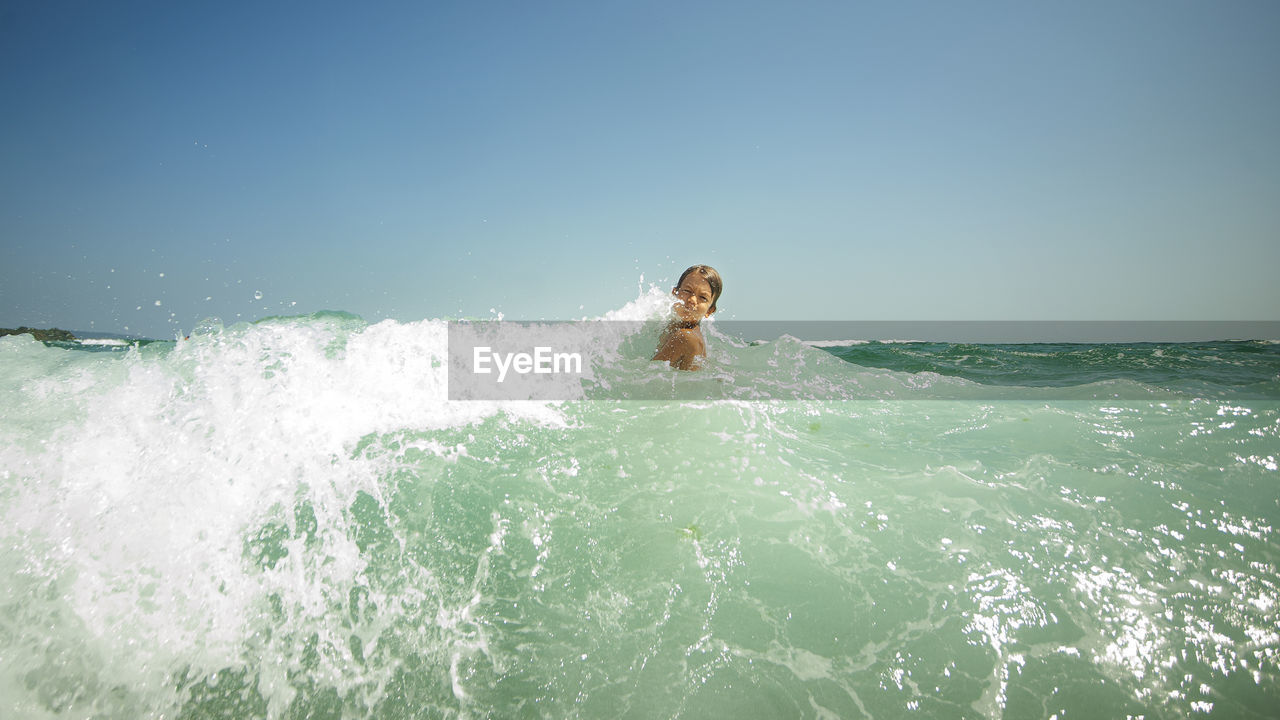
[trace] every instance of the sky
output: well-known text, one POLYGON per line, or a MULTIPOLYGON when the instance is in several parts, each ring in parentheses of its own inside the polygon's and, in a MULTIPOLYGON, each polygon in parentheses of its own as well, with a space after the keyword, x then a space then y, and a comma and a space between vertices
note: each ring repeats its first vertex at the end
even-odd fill
POLYGON ((373 320, 504 316, 509 319, 591 318, 624 306, 652 283, 667 289, 690 263, 711 263, 725 277, 720 316, 737 320, 1280 320, 1280 2, 898 2, 622 2, 213 2, 6 0, 0 9, 0 324, 172 337, 211 317, 226 323, 339 309, 373 320))

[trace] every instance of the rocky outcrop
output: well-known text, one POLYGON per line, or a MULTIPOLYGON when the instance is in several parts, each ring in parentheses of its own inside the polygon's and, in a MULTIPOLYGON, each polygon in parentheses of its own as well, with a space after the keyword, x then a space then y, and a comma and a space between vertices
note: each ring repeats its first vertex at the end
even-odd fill
POLYGON ((30 334, 37 340, 43 342, 69 342, 77 340, 76 336, 67 331, 55 328, 42 330, 25 327, 20 327, 16 329, 0 328, 0 336, 20 334, 30 334))

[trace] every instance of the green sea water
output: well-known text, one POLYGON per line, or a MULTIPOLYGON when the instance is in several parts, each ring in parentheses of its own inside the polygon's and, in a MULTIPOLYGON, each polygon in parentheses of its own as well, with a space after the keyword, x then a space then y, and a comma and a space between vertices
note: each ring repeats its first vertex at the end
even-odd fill
POLYGON ((706 370, 678 375, 636 352, 615 359, 615 396, 554 403, 448 402, 443 322, 368 324, 351 316, 323 315, 224 328, 210 324, 183 340, 96 353, 12 336, 0 342, 0 718, 1090 718, 1273 717, 1280 702, 1280 547, 1273 529, 1280 514, 1280 346, 1264 342, 1033 346, 873 343, 816 348, 787 337, 754 344, 713 336, 706 370), (627 386, 670 385, 671 400, 625 400, 627 386))

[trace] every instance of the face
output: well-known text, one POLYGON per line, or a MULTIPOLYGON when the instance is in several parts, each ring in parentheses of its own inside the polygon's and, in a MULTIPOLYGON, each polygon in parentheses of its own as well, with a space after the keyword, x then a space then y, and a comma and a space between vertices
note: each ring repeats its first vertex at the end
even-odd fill
POLYGON ((706 279, 697 273, 690 273, 679 286, 671 291, 678 301, 672 306, 680 320, 688 322, 697 322, 715 312, 711 308, 713 294, 710 285, 706 279))

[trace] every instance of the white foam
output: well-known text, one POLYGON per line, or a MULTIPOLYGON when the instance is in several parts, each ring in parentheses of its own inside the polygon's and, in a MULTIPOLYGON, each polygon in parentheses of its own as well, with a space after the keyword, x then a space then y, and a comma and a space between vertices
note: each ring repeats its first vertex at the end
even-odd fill
MULTIPOLYGON (((0 451, 3 467, 15 474, 0 541, 35 548, 30 573, 59 579, 65 588, 47 613, 72 619, 63 630, 93 638, 82 661, 98 675, 81 682, 132 688, 158 713, 172 700, 173 674, 185 668, 198 675, 242 665, 263 621, 265 597, 273 595, 331 651, 326 661, 338 687, 355 683, 362 665, 349 657, 348 630, 329 604, 359 583, 365 562, 349 531, 349 509, 361 491, 380 499, 382 464, 353 452, 359 440, 372 434, 464 426, 497 414, 545 425, 564 426, 564 417, 553 403, 450 402, 447 398, 446 322, 434 320, 405 324, 388 321, 360 329, 318 320, 293 319, 202 334, 166 347, 133 348, 123 354, 56 355, 46 377, 25 386, 44 395, 39 403, 62 417, 29 428, 0 451), (296 549, 268 571, 246 560, 245 542, 268 520, 293 524, 293 507, 304 496, 316 515, 322 549, 304 553, 294 527, 289 534, 296 549)), ((288 692, 272 697, 273 708, 286 707, 288 692)), ((266 673, 270 662, 248 665, 266 673)), ((283 631, 272 642, 291 642, 283 631)))
POLYGON ((605 313, 597 319, 607 321, 643 322, 659 318, 670 312, 673 299, 670 293, 666 292, 654 285, 650 285, 642 294, 622 307, 605 313))

